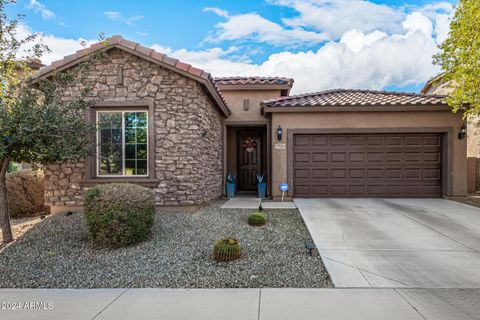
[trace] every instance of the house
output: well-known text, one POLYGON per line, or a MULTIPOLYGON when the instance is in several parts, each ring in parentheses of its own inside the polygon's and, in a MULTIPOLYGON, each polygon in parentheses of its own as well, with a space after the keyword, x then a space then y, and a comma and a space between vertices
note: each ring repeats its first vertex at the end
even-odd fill
MULTIPOLYGON (((194 210, 197 206, 224 195, 225 176, 229 173, 236 175, 238 193, 256 191, 255 173, 264 173, 268 183, 268 195, 274 198, 282 197, 279 184, 289 182, 287 197, 445 197, 465 195, 467 191, 466 158, 466 141, 456 137, 463 124, 462 115, 451 113, 442 96, 365 90, 334 90, 291 96, 293 79, 274 77, 246 77, 212 78, 208 73, 115 35, 106 41, 79 51, 37 71, 35 79, 48 78, 52 73, 72 70, 93 51, 104 50, 107 58, 94 62, 87 78, 93 88, 90 96, 91 106, 86 116, 88 120, 97 123, 99 130, 92 144, 96 146, 96 155, 82 161, 57 164, 46 168, 46 202, 54 213, 77 209, 82 206, 84 193, 91 186, 99 183, 128 182, 143 185, 154 190, 157 205, 173 209, 194 210)), ((67 100, 80 88, 76 84, 62 93, 67 100)))
MULTIPOLYGON (((473 193, 480 190, 480 143, 479 116, 469 116, 465 122, 467 131, 467 135, 466 139, 467 143, 467 179, 468 193, 473 193)), ((431 79, 427 82, 420 92, 423 94, 430 95, 434 94, 439 95, 446 95, 450 93, 452 89, 448 82, 444 81, 443 73, 431 79)))

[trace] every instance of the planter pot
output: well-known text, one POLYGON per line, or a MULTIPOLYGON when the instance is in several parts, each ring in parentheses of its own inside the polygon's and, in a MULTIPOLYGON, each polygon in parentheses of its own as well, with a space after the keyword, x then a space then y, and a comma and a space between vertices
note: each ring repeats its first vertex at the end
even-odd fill
POLYGON ((236 187, 235 183, 226 183, 226 189, 227 197, 230 198, 234 198, 235 196, 235 191, 236 187))
POLYGON ((267 184, 268 183, 259 183, 257 184, 258 192, 258 197, 262 199, 265 198, 266 198, 267 184))

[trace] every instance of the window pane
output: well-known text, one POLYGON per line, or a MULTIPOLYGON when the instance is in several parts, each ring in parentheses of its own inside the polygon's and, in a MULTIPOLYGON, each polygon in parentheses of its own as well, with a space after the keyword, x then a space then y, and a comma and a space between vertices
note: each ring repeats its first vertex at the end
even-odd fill
POLYGON ((122 173, 122 136, 122 112, 99 112, 98 117, 98 127, 100 128, 99 143, 99 172, 103 175, 121 175, 122 173))
POLYGON ((135 139, 135 129, 126 128, 125 131, 125 143, 128 144, 134 144, 136 142, 135 139))
POLYGON ((107 175, 117 175, 122 173, 122 169, 121 144, 114 144, 112 145, 100 145, 100 173, 107 175))
POLYGON ((101 128, 121 128, 122 120, 122 113, 120 112, 99 112, 98 123, 101 128))
POLYGON ((133 161, 136 157, 135 146, 137 145, 133 144, 127 144, 125 147, 125 158, 128 159, 133 159, 133 161))
POLYGON ((100 143, 104 144, 113 142, 112 141, 112 130, 109 128, 105 128, 107 129, 101 129, 101 138, 100 143))
POLYGON ((138 112, 136 113, 137 123, 137 127, 143 128, 147 127, 147 113, 145 112, 138 112))
POLYGON ((137 175, 147 175, 147 161, 145 160, 138 160, 137 163, 137 175))
POLYGON ((147 143, 147 129, 145 128, 138 128, 140 129, 136 129, 136 142, 139 143, 147 143))
POLYGON ((145 144, 138 144, 137 147, 137 159, 147 159, 147 145, 145 144))
POLYGON ((118 129, 112 129, 112 143, 116 143, 121 144, 122 142, 122 129, 120 128, 118 129))
POLYGON ((127 112, 129 113, 125 113, 125 127, 128 128, 134 128, 136 125, 136 113, 132 112, 127 112))
POLYGON ((128 160, 126 161, 125 162, 125 175, 135 175, 136 173, 136 171, 135 160, 128 160))

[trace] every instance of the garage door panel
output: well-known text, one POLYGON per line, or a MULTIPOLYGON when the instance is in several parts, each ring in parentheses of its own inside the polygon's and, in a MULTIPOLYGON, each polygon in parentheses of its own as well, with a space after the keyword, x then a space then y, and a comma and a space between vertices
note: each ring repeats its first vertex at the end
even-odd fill
POLYGON ((331 162, 345 162, 347 158, 347 156, 346 152, 332 152, 331 155, 331 162))
POLYGON ((294 138, 294 142, 296 147, 307 146, 311 145, 310 144, 310 137, 308 136, 295 136, 294 138))
POLYGON ((440 136, 436 135, 438 136, 428 136, 424 137, 424 138, 423 142, 424 146, 429 146, 440 147, 441 144, 441 140, 440 136))
POLYGON ((310 154, 308 153, 296 153, 295 156, 295 162, 309 162, 310 154))
POLYGON ((328 136, 313 136, 312 139, 312 145, 315 146, 323 146, 328 145, 328 136))
POLYGON ((349 161, 352 162, 364 162, 365 160, 365 156, 364 152, 349 152, 349 161))
POLYGON ((316 162, 327 162, 328 160, 328 153, 324 152, 322 153, 313 153, 313 161, 316 162))
POLYGON ((427 163, 440 163, 441 159, 440 154, 437 152, 424 152, 423 155, 423 161, 427 163))
POLYGON ((383 158, 383 152, 367 152, 367 161, 370 162, 382 162, 383 158))
POLYGON ((323 179, 328 178, 329 174, 329 170, 327 169, 312 169, 312 176, 315 178, 319 179, 323 179))
POLYGON ((294 196, 299 197, 379 197, 383 196, 396 197, 441 197, 441 134, 352 134, 350 135, 295 135, 293 163, 294 171, 294 196), (297 140, 301 146, 296 146, 297 140))

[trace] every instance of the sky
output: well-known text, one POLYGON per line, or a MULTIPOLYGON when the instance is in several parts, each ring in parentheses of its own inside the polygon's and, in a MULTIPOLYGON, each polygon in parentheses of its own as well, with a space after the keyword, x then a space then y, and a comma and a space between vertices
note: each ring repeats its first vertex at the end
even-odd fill
POLYGON ((7 14, 12 17, 19 13, 26 15, 18 31, 19 37, 35 32, 43 33, 43 41, 52 51, 42 57, 42 61, 48 64, 80 49, 82 40, 89 44, 97 42, 101 33, 110 36, 117 34, 210 72, 214 76, 280 76, 294 78, 295 82, 292 93, 296 94, 338 88, 388 90, 418 92, 426 81, 440 72, 439 67, 432 64, 432 57, 448 34, 456 0, 231 0, 150 0, 92 0, 72 1, 50 0, 17 0, 16 4, 7 6, 7 14))

